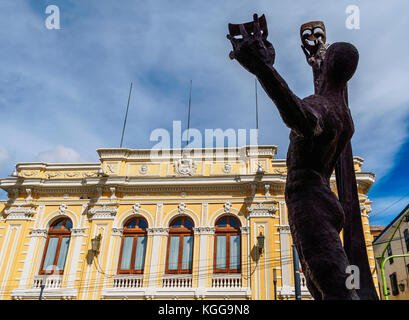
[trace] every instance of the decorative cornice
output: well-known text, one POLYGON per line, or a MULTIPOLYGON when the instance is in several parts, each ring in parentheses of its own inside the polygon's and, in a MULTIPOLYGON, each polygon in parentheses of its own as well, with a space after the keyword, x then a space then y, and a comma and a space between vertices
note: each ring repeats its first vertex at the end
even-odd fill
POLYGON ((47 237, 48 231, 47 229, 35 228, 30 228, 30 232, 29 237, 47 237))
POLYGON ((286 175, 287 171, 286 172, 286 168, 281 168, 283 169, 279 168, 274 168, 273 173, 282 175, 286 175))
POLYGON ((7 220, 28 220, 32 218, 35 215, 36 211, 34 208, 30 207, 16 206, 18 207, 13 207, 5 209, 4 212, 5 215, 7 220))
POLYGON ((269 217, 276 218, 278 217, 273 214, 278 211, 278 202, 274 201, 273 205, 265 205, 265 204, 261 202, 254 204, 256 205, 248 206, 247 209, 249 213, 249 218, 262 217, 269 217))
POLYGON ((71 231, 71 236, 85 236, 85 234, 86 228, 72 228, 71 231))
MULTIPOLYGON (((138 149, 116 148, 106 148, 102 149, 96 149, 100 157, 101 161, 116 160, 137 160, 150 161, 154 159, 156 160, 169 161, 177 161, 185 151, 185 149, 138 149)), ((214 160, 225 159, 227 155, 232 154, 239 158, 248 157, 257 158, 261 157, 272 158, 276 155, 277 147, 275 146, 267 146, 254 145, 250 146, 247 146, 231 148, 194 148, 190 150, 189 157, 196 160, 214 160)))
POLYGON ((215 232, 215 227, 194 227, 193 230, 194 230, 194 234, 203 235, 213 235, 215 232))
POLYGON ((148 235, 154 235, 152 236, 161 235, 165 235, 167 236, 169 232, 169 228, 147 228, 147 231, 148 235))
POLYGON ((115 207, 104 205, 101 207, 95 207, 88 209, 88 213, 91 217, 90 216, 90 220, 97 220, 114 219, 118 211, 118 207, 115 207))
MULTIPOLYGON (((216 191, 223 192, 240 191, 244 191, 249 189, 254 180, 254 174, 234 176, 229 175, 217 176, 181 176, 176 179, 171 177, 158 177, 154 178, 142 177, 109 177, 104 181, 104 185, 96 185, 101 182, 99 178, 69 179, 57 179, 53 180, 41 179, 36 179, 26 180, 23 182, 32 187, 33 193, 40 194, 50 194, 57 193, 70 194, 74 193, 85 194, 94 194, 94 201, 98 201, 101 196, 103 191, 109 190, 108 185, 114 185, 118 193, 161 192, 184 192, 197 191, 201 192, 216 191)), ((274 175, 265 174, 262 181, 271 185, 270 191, 283 191, 285 184, 285 177, 274 175)), ((0 187, 9 192, 17 186, 19 182, 14 178, 0 179, 0 187)))
POLYGON ((282 225, 278 226, 278 228, 281 234, 282 233, 291 233, 290 226, 288 225, 282 225))
POLYGON ((368 201, 367 199, 364 199, 360 201, 360 206, 361 214, 369 214, 372 210, 371 205, 372 201, 368 201))
POLYGON ((241 233, 244 234, 249 234, 250 232, 250 228, 248 227, 240 227, 241 233))
POLYGON ((112 228, 111 231, 111 235, 114 236, 122 236, 123 234, 123 228, 112 228))

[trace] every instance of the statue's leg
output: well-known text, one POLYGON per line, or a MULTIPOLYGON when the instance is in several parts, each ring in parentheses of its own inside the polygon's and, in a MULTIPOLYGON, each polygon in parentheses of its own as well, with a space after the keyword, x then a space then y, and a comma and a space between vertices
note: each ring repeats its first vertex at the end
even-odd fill
POLYGON ((300 262, 306 282, 306 285, 313 298, 316 300, 322 300, 322 295, 318 288, 314 285, 316 284, 311 280, 309 267, 305 264, 305 259, 303 256, 302 251, 298 248, 296 243, 296 246, 299 257, 300 262))
POLYGON ((339 233, 342 228, 344 218, 342 208, 338 200, 328 186, 322 185, 317 186, 310 186, 301 190, 287 190, 286 195, 289 221, 292 235, 304 267, 306 270, 306 278, 309 285, 312 289, 313 296, 319 296, 316 291, 319 291, 323 300, 334 299, 357 299, 356 291, 346 288, 346 280, 348 276, 346 269, 349 263, 340 239, 339 233))

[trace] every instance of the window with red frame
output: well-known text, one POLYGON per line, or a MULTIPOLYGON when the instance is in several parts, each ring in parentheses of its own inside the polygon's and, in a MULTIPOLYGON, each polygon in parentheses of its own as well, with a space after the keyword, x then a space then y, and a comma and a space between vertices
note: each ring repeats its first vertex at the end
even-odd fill
POLYGON ((138 217, 130 220, 125 224, 123 233, 122 240, 119 263, 118 266, 118 274, 142 274, 144 269, 146 249, 147 239, 147 234, 146 230, 148 225, 145 219, 138 217))
POLYGON ((167 250, 166 273, 175 274, 192 273, 193 243, 193 223, 191 219, 187 217, 177 217, 171 224, 169 230, 169 234, 167 250))
POLYGON ((214 273, 241 273, 241 239, 240 224, 239 220, 231 216, 224 216, 217 220, 215 227, 215 238, 214 261, 214 273))
POLYGON ((72 224, 71 220, 68 218, 59 219, 52 224, 49 229, 45 247, 44 255, 43 256, 40 270, 40 274, 63 274, 65 264, 68 251, 71 234, 72 224))

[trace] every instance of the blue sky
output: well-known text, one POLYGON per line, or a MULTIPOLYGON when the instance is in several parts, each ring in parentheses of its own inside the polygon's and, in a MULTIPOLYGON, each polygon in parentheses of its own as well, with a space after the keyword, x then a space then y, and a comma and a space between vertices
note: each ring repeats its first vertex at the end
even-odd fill
MULTIPOLYGON (((117 1, 99 0, 3 0, 0 4, 0 110, 2 121, 0 128, 0 177, 6 177, 12 172, 16 163, 37 161, 58 162, 98 162, 96 148, 119 146, 124 114, 131 80, 134 86, 123 147, 150 148, 156 143, 150 140, 150 133, 157 128, 171 129, 173 120, 180 120, 185 127, 189 82, 193 80, 191 126, 203 132, 205 128, 246 129, 255 128, 254 101, 254 78, 228 57, 231 46, 226 38, 227 24, 250 21, 253 13, 266 14, 269 28, 269 39, 276 48, 276 68, 299 97, 312 94, 312 75, 300 48, 299 25, 310 20, 323 20, 326 24, 328 42, 345 41, 353 43, 361 53, 359 67, 349 86, 350 105, 356 128, 352 142, 354 154, 365 159, 363 170, 376 173, 376 182, 369 193, 373 208, 371 220, 372 224, 387 224, 408 202, 409 196, 389 207, 408 193, 409 127, 409 56, 409 43, 407 39, 409 3, 402 1, 311 1, 276 1, 156 0, 148 1, 126 0, 117 1), (360 7, 360 30, 349 30, 345 27, 346 7, 352 3, 360 7), (61 30, 48 30, 45 26, 47 5, 56 5, 60 8, 61 30)), ((286 158, 289 130, 282 122, 276 108, 260 88, 259 92, 260 144, 278 145, 278 157, 286 158)))

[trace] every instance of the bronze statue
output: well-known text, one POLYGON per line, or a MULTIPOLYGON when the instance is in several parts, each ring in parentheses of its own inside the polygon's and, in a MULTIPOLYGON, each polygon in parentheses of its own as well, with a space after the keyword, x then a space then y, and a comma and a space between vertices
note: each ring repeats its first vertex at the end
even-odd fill
POLYGON ((285 124, 291 129, 289 149, 287 155, 287 177, 285 194, 291 233, 298 252, 309 291, 316 300, 341 299, 377 299, 376 293, 370 272, 363 235, 360 212, 356 211, 357 196, 350 141, 354 132, 354 126, 346 98, 347 81, 353 76, 358 65, 359 55, 357 50, 352 44, 340 42, 329 45, 325 43, 325 25, 321 22, 317 21, 302 25, 300 33, 308 63, 313 67, 315 94, 303 99, 297 97, 274 68, 275 51, 272 45, 267 39, 268 31, 265 17, 254 15, 254 21, 237 25, 229 24, 229 39, 234 47, 229 58, 235 59, 247 70, 256 76, 266 92, 276 105, 285 124), (347 287, 346 282, 348 276, 346 272, 348 265, 355 263, 361 270, 361 285, 358 291, 347 287), (330 187, 330 177, 337 167, 337 186, 340 192, 339 200, 330 187), (348 222, 348 232, 344 238, 345 250, 338 235, 344 226, 344 222, 348 222))

